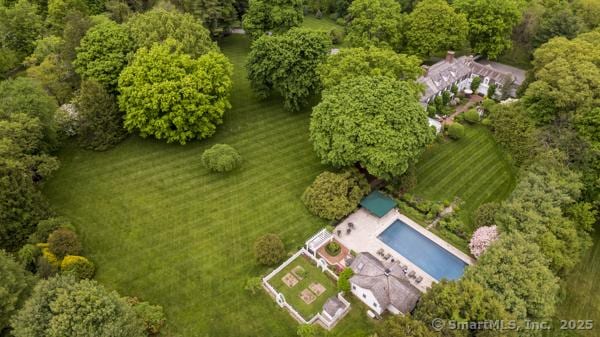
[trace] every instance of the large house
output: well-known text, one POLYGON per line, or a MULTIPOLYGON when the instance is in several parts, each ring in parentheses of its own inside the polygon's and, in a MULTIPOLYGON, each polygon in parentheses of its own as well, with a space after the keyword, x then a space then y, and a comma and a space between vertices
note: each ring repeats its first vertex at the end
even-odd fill
POLYGON ((406 272, 399 263, 390 263, 386 265, 368 252, 364 252, 357 255, 349 267, 354 271, 354 275, 350 278, 351 292, 367 305, 373 311, 380 315, 387 310, 394 314, 403 314, 410 313, 415 307, 420 297, 421 292, 409 282, 406 272))
POLYGON ((502 96, 504 90, 508 90, 507 95, 514 96, 516 87, 522 84, 525 78, 525 71, 499 63, 487 61, 478 61, 474 56, 463 56, 456 58, 453 51, 448 51, 445 59, 430 66, 423 66, 425 73, 416 81, 424 85, 425 91, 420 100, 425 107, 444 91, 450 91, 453 85, 457 86, 459 91, 469 91, 472 79, 476 77, 481 77, 481 83, 476 93, 486 94, 490 85, 496 85, 496 95, 502 96))

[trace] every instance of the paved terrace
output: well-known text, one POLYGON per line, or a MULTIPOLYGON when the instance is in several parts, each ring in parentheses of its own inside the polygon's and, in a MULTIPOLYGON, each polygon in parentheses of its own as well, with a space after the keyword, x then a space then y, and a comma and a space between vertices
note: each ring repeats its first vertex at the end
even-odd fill
POLYGON ((468 264, 473 264, 474 260, 466 254, 456 248, 435 235, 402 214, 395 208, 383 217, 379 218, 371 214, 365 209, 361 208, 347 218, 335 228, 341 230, 341 235, 334 234, 335 238, 344 245, 357 253, 364 252, 368 252, 380 259, 384 264, 389 263, 392 258, 397 261, 408 267, 408 273, 415 270, 416 276, 420 276, 424 279, 417 284, 414 278, 410 278, 411 283, 422 292, 425 292, 436 280, 409 260, 381 241, 376 237, 397 219, 399 219, 419 232, 440 246, 446 249, 468 264), (386 254, 390 254, 391 258, 386 261, 382 259, 376 252, 382 248, 386 254), (354 228, 349 235, 346 231, 350 222, 354 224, 354 228))

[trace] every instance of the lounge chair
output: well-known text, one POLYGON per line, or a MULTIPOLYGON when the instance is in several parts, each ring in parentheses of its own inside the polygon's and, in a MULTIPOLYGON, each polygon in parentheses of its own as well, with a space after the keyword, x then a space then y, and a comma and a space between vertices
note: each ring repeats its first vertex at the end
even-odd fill
POLYGON ((354 224, 351 222, 349 222, 348 225, 348 227, 353 229, 354 228, 354 224))
POLYGON ((347 228, 346 233, 349 234, 351 233, 352 229, 351 228, 347 228))
POLYGON ((419 277, 416 277, 415 281, 416 283, 420 283, 423 279, 423 277, 421 276, 417 276, 419 277))
POLYGON ((337 232, 338 237, 341 237, 342 233, 342 230, 338 229, 337 232))
POLYGON ((384 254, 384 250, 385 249, 381 248, 377 251, 377 255, 383 256, 384 254))
POLYGON ((388 253, 386 253, 384 257, 385 260, 387 260, 392 256, 388 253))
POLYGON ((409 272, 408 276, 411 278, 415 277, 416 276, 416 272, 413 270, 409 272))

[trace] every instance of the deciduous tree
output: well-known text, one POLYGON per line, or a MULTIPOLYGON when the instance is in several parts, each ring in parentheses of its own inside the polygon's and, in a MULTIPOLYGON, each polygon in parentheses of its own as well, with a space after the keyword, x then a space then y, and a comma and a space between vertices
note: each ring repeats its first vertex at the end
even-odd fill
POLYGON ((404 54, 398 54, 391 50, 374 47, 368 48, 343 48, 336 54, 328 56, 326 61, 318 66, 318 73, 325 88, 331 87, 347 79, 362 76, 385 76, 399 80, 405 80, 411 82, 415 80, 422 74, 421 61, 418 57, 404 54))
POLYGON ((32 53, 35 46, 35 42, 41 35, 43 28, 43 19, 38 13, 38 8, 27 0, 19 0, 11 6, 0 5, 0 48, 14 51, 22 58, 32 53))
POLYGON ((222 0, 218 1, 214 0, 183 0, 182 3, 184 9, 202 21, 214 37, 220 37, 230 28, 237 18, 237 13, 234 0, 222 0))
POLYGON ((355 209, 360 201, 370 190, 369 184, 364 177, 356 169, 337 173, 326 171, 317 176, 314 182, 307 188, 302 196, 302 200, 311 213, 328 220, 335 220, 340 219, 347 215, 355 209))
POLYGON ((317 73, 317 66, 324 61, 331 47, 331 42, 325 32, 299 28, 295 28, 283 34, 271 36, 263 35, 252 44, 252 48, 247 63, 248 77, 255 92, 262 98, 266 98, 273 92, 277 92, 283 96, 285 108, 292 111, 297 111, 308 102, 309 98, 320 90, 320 82, 317 73))
POLYGON ((27 272, 10 256, 4 251, 0 249, 0 332, 8 327, 9 321, 12 315, 14 315, 24 302, 29 294, 30 287, 33 285, 33 277, 27 272))
POLYGON ((557 300, 558 280, 548 267, 548 261, 542 254, 536 244, 528 241, 520 234, 503 235, 499 241, 488 249, 479 259, 477 265, 467 269, 464 277, 468 280, 474 281, 495 292, 507 311, 515 315, 518 319, 531 318, 544 318, 551 317, 554 312, 555 305, 557 300))
POLYGON ((85 336, 108 337, 140 337, 145 336, 143 324, 136 316, 131 307, 115 292, 109 291, 94 281, 86 280, 77 281, 70 277, 59 276, 40 281, 34 289, 32 294, 23 307, 12 320, 13 333, 14 337, 68 337, 85 336))
POLYGON ((181 51, 195 57, 199 56, 218 49, 215 43, 211 41, 209 31, 195 18, 190 14, 173 11, 157 8, 144 13, 136 14, 126 22, 126 26, 134 42, 135 50, 142 47, 151 48, 155 42, 163 42, 169 38, 173 38, 181 43, 181 51))
POLYGON ((257 262, 264 265, 272 265, 276 264, 282 260, 285 255, 285 248, 283 243, 277 234, 267 234, 260 237, 255 241, 254 246, 254 252, 257 262))
POLYGON ((92 79, 102 84, 111 91, 116 89, 118 78, 120 73, 127 63, 128 57, 133 48, 133 45, 126 28, 112 21, 107 21, 91 27, 81 40, 77 51, 77 55, 73 64, 78 74, 84 79, 92 79))
POLYGON ((516 0, 497 1, 493 0, 456 0, 453 5, 457 8, 459 12, 467 15, 467 20, 469 24, 469 31, 468 38, 474 53, 483 54, 493 59, 497 57, 505 50, 509 49, 512 45, 510 37, 513 29, 519 22, 521 18, 521 3, 516 0))
POLYGON ((213 51, 194 59, 182 51, 182 46, 175 40, 169 39, 164 43, 155 45, 150 49, 143 47, 137 51, 130 65, 125 68, 119 77, 119 90, 121 94, 118 99, 120 108, 126 113, 124 125, 130 132, 136 130, 144 137, 150 135, 160 139, 183 144, 193 139, 204 139, 214 134, 218 125, 222 123, 222 117, 226 109, 230 108, 229 97, 232 85, 231 76, 234 68, 223 54, 213 51))
POLYGON ((243 26, 246 32, 254 39, 259 37, 266 32, 277 33, 282 33, 293 27, 300 26, 303 20, 303 5, 302 0, 250 0, 248 9, 246 13, 243 17, 243 26))
POLYGON ((403 36, 402 29, 404 17, 399 3, 394 0, 354 0, 348 9, 351 19, 347 25, 347 31, 346 40, 353 46, 358 47, 375 46, 389 48, 396 50, 401 50, 403 36))
POLYGON ((407 16, 407 27, 405 31, 406 41, 407 39, 406 48, 410 53, 427 56, 453 49, 460 49, 467 41, 468 26, 466 15, 461 13, 456 13, 454 9, 444 0, 426 0, 418 3, 413 12, 407 16))
POLYGON ((401 175, 434 138, 434 132, 428 125, 426 113, 419 103, 413 87, 405 82, 382 76, 359 77, 342 82, 338 85, 324 91, 322 101, 313 110, 310 127, 310 136, 315 150, 323 163, 338 166, 350 166, 358 163, 373 175, 387 179, 401 175))

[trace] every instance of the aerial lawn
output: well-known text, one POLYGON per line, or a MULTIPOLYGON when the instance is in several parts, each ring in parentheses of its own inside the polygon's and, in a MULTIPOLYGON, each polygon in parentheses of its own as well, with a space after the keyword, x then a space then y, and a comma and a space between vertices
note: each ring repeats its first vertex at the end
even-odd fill
POLYGON ((320 20, 313 15, 306 15, 303 20, 302 27, 313 29, 317 29, 329 31, 335 28, 341 29, 342 31, 344 27, 339 25, 333 20, 326 15, 324 15, 320 20))
POLYGON ((583 259, 577 268, 570 273, 565 279, 566 283, 566 289, 564 301, 558 305, 557 318, 567 320, 594 320, 594 330, 580 330, 576 331, 582 336, 589 337, 596 337, 598 333, 597 331, 600 320, 600 281, 600 246, 600 228, 596 227, 594 236, 594 245, 583 259))
POLYGON ((315 264, 310 261, 306 257, 301 255, 294 260, 291 264, 287 266, 273 277, 269 282, 277 291, 283 294, 287 302, 307 321, 323 310, 323 306, 328 299, 338 293, 336 281, 320 270, 315 264), (318 294, 310 290, 311 284, 317 284, 321 285, 325 288, 324 292, 318 294), (307 292, 310 297, 314 296, 314 299, 308 303, 300 297, 303 292, 307 292), (288 286, 284 280, 285 276, 290 276, 298 282, 288 286), (303 273, 296 272, 300 267, 303 273))
POLYGON ((516 179, 514 169, 504 152, 495 142, 490 132, 484 126, 465 126, 465 137, 459 140, 450 140, 435 144, 422 155, 416 167, 417 177, 417 186, 409 193, 434 201, 452 200, 457 196, 463 201, 461 213, 461 217, 467 226, 471 226, 473 212, 483 203, 502 200, 508 196, 514 187, 516 179))
MULTIPOLYGON (((99 153, 81 150, 74 145, 68 146, 60 153, 61 167, 45 188, 45 193, 58 213, 70 217, 82 237, 85 254, 98 266, 96 280, 124 295, 135 296, 163 306, 167 315, 168 324, 165 335, 226 337, 237 336, 296 336, 297 323, 264 292, 253 296, 243 289, 247 278, 266 275, 269 269, 255 265, 252 249, 253 243, 258 236, 268 233, 280 234, 290 252, 295 251, 313 234, 327 223, 308 213, 300 199, 302 192, 324 168, 316 157, 308 138, 309 110, 299 113, 287 113, 278 97, 264 102, 252 96, 244 66, 250 43, 244 36, 234 35, 223 40, 222 49, 235 65, 234 86, 232 97, 233 109, 227 112, 224 123, 212 139, 183 146, 132 136, 113 150, 99 153), (241 167, 227 174, 211 173, 201 165, 202 151, 216 143, 226 143, 235 147, 244 158, 241 167)), ((370 325, 364 309, 357 305, 350 315, 354 319, 345 319, 334 331, 335 336, 366 336, 370 325)))

